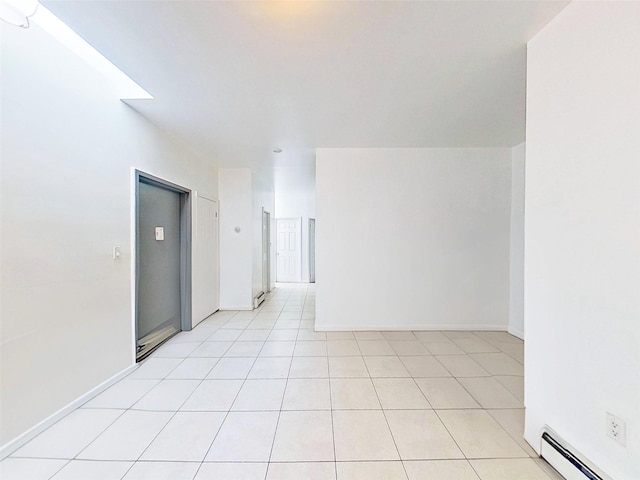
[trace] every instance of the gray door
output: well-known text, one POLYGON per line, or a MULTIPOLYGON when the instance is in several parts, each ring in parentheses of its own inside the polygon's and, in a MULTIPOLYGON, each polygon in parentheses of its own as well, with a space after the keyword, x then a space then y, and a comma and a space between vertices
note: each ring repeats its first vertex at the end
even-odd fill
POLYGON ((142 358, 158 345, 181 330, 181 194, 155 185, 147 184, 142 178, 138 185, 138 254, 137 325, 138 357, 142 358))

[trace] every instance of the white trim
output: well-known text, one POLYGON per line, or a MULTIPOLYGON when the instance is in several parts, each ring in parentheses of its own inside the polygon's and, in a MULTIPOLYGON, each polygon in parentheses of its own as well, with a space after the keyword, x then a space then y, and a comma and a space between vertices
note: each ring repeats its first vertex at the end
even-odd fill
POLYGON ((8 456, 64 417, 113 385, 139 367, 139 364, 133 364, 81 396, 45 419, 14 439, 5 444, 0 447, 0 461, 8 456))
POLYGON ((346 324, 334 325, 315 325, 315 331, 498 331, 507 332, 507 327, 503 325, 476 325, 472 324, 464 325, 455 325, 445 324, 435 325, 413 324, 405 325, 407 324, 369 325, 352 325, 346 324))
POLYGON ((520 330, 509 327, 507 331, 508 331, 508 333, 517 337, 523 340, 524 340, 524 331, 520 331, 520 330))

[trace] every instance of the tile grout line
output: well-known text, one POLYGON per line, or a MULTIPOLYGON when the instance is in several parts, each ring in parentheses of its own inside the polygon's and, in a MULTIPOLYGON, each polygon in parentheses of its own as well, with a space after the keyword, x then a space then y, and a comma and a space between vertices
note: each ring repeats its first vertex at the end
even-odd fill
MULTIPOLYGON (((408 480, 409 476, 405 466, 394 435, 389 423, 388 419, 376 388, 373 382, 373 377, 371 377, 371 373, 368 366, 363 357, 363 362, 367 371, 369 375, 369 379, 373 388, 375 394, 378 401, 390 435, 394 444, 394 446, 398 455, 398 458, 402 466, 406 479, 408 480)), ((358 345, 358 349, 360 348, 358 345)))

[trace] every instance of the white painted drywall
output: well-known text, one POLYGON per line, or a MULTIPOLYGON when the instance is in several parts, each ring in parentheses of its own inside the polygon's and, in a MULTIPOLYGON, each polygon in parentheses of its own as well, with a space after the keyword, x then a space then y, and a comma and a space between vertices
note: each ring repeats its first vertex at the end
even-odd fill
POLYGON ((525 244, 525 308, 526 338, 525 361, 526 439, 538 449, 542 426, 548 425, 613 479, 628 480, 640 478, 640 2, 573 2, 528 44, 528 77, 525 244), (627 448, 606 437, 605 418, 607 410, 627 421, 627 448))
POLYGON ((511 229, 510 252, 510 286, 509 319, 508 332, 524 340, 525 329, 524 324, 524 226, 525 204, 525 142, 511 148, 511 163, 512 167, 511 186, 511 229))
POLYGON ((217 193, 216 169, 114 97, 107 83, 89 66, 34 25, 25 30, 2 25, 1 150, 1 203, 2 207, 1 252, 1 444, 9 442, 77 398, 134 363, 134 344, 132 312, 132 168, 137 168, 216 199, 217 193), (112 246, 121 245, 122 259, 112 260, 112 246))
POLYGON ((316 262, 317 276, 316 299, 316 328, 321 330, 376 329, 507 329, 509 310, 509 276, 511 149, 316 149, 316 262))
POLYGON ((192 291, 192 328, 219 309, 219 219, 216 215, 218 211, 218 201, 196 194, 192 200, 195 204, 194 209, 193 227, 194 231, 192 253, 192 276, 194 280, 194 285, 192 291))
MULTIPOLYGON (((262 234, 263 222, 262 213, 263 209, 273 215, 275 209, 274 188, 273 178, 265 178, 261 176, 254 171, 252 177, 252 237, 252 299, 263 290, 263 266, 262 259, 263 239, 262 234)), ((271 265, 272 271, 275 267, 275 263, 273 260, 273 252, 271 252, 272 261, 271 265)))
POLYGON ((247 168, 225 168, 218 171, 219 183, 220 215, 220 308, 224 310, 252 309, 252 294, 253 264, 252 259, 253 237, 252 172, 247 168))
POLYGON ((309 282, 309 218, 315 218, 315 166, 300 167, 288 166, 275 169, 275 206, 276 218, 302 218, 302 237, 301 264, 302 282, 309 282))

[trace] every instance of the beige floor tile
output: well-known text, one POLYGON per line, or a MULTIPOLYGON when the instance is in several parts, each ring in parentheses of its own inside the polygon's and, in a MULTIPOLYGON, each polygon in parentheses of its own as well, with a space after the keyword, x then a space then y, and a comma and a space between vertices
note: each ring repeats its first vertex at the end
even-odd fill
POLYGON ((402 462, 398 461, 392 462, 337 462, 337 480, 407 480, 407 478, 402 462))
POLYGON ((272 330, 268 338, 268 342, 275 341, 294 341, 297 339, 298 329, 277 329, 272 330))
POLYGON ((480 404, 484 409, 493 408, 523 408, 523 404, 504 387, 492 377, 478 377, 476 378, 460 378, 458 380, 462 385, 480 404))
POLYGON ((480 365, 467 355, 443 355, 441 356, 435 356, 446 368, 454 377, 470 377, 491 376, 488 372, 483 369, 480 365))
POLYGON ((525 344, 521 343, 495 342, 496 346, 503 352, 510 356, 520 363, 524 364, 524 345, 525 344))
POLYGON ((543 470, 531 459, 487 459, 485 460, 470 460, 470 463, 478 474, 481 480, 549 480, 549 478, 543 470))
POLYGON ((271 458, 272 462, 301 462, 324 461, 334 461, 332 419, 331 412, 310 411, 302 412, 281 412, 276 432, 271 458))
POLYGON ((341 461, 393 460, 399 460, 399 456, 385 418, 382 411, 367 410, 359 411, 345 411, 333 411, 334 434, 335 442, 336 460, 341 461))
POLYGON ((537 457, 537 454, 533 448, 528 444, 524 438, 524 432, 525 410, 523 409, 508 409, 488 410, 488 412, 511 436, 528 455, 532 457, 537 457))
POLYGON ((477 336, 495 345, 497 342, 518 343, 522 344, 524 342, 517 337, 506 332, 494 331, 482 331, 478 332, 474 332, 477 336))
POLYGON ((298 329, 301 323, 299 318, 297 319, 278 319, 274 325, 274 330, 279 329, 298 329))
POLYGON ((425 397, 412 378, 374 378, 373 382, 381 404, 383 409, 430 409, 431 407, 425 397))
POLYGON ((191 352, 190 357, 222 357, 228 350, 231 346, 233 342, 226 342, 217 341, 213 342, 204 342, 197 348, 191 352))
POLYGON ((294 356, 327 356, 327 348, 326 341, 302 341, 298 340, 295 347, 294 352, 294 356))
POLYGON ((229 411, 243 383, 243 380, 205 380, 197 387, 193 393, 180 408, 181 411, 229 411))
POLYGON ((368 371, 362 357, 329 357, 328 361, 329 363, 329 371, 331 378, 342 378, 365 377, 369 377, 368 371))
POLYGON ((367 378, 332 378, 330 383, 331 391, 331 401, 333 409, 380 409, 381 407, 371 379, 367 378))
POLYGON ((257 342, 266 341, 271 331, 270 329, 254 329, 250 330, 246 330, 238 337, 237 341, 243 342, 248 341, 257 342))
POLYGON ((499 458, 526 457, 527 455, 500 425, 484 410, 437 410, 438 415, 467 458, 499 458))
POLYGON ((353 332, 349 331, 337 331, 333 332, 326 332, 327 336, 327 340, 355 340, 355 336, 353 332))
POLYGON ((329 373, 328 361, 327 357, 294 357, 291 364, 289 378, 329 378, 329 373))
POLYGON ((397 355, 431 355, 430 353, 421 342, 417 341, 410 341, 406 340, 402 341, 394 341, 392 340, 388 342, 397 355))
POLYGON ((142 460, 173 461, 202 461, 213 441, 225 417, 225 412, 178 412, 169 422, 148 447, 140 458, 142 460))
POLYGON ((358 343, 354 340, 328 340, 327 343, 327 351, 329 356, 361 356, 360 351, 358 347, 358 343))
POLYGON ((447 430, 433 410, 391 410, 385 412, 391 431, 401 457, 404 460, 448 459, 459 458, 464 458, 464 456, 447 430))
POLYGON ((501 351, 497 347, 481 339, 482 338, 471 338, 455 339, 451 340, 460 348, 467 353, 476 353, 497 352, 501 351))
POLYGON ((267 469, 267 463, 203 463, 194 480, 263 480, 267 469))
POLYGON ((174 369, 167 377, 167 379, 204 379, 219 360, 218 358, 186 358, 183 362, 174 369))
POLYGON ((257 357, 262 349, 264 342, 258 341, 247 341, 245 342, 236 342, 228 349, 224 355, 224 357, 257 357))
POLYGON ((409 480, 480 480, 467 460, 432 460, 428 461, 403 461, 409 480))
POLYGON ((449 337, 445 336, 443 333, 435 331, 414 331, 414 336, 420 341, 424 343, 443 342, 450 342, 449 337))
POLYGON ((299 462, 297 463, 270 463, 267 475, 266 480, 336 480, 335 466, 335 462, 299 462))
POLYGON ((137 461, 121 480, 192 480, 196 473, 200 467, 200 462, 145 462, 137 461))
POLYGON ((533 460, 539 468, 545 472, 549 479, 554 480, 565 480, 563 476, 561 475, 552 467, 541 457, 539 457, 533 459, 533 460))
POLYGON ((257 358, 248 376, 248 379, 285 379, 288 377, 289 369, 291 362, 291 357, 268 357, 264 358, 257 358))
POLYGON ((224 422, 204 461, 241 462, 268 462, 270 454, 279 414, 278 412, 230 412, 224 422))
POLYGON ((481 407, 474 399, 455 378, 417 378, 416 382, 434 409, 456 409, 479 408, 481 407))
POLYGON ((255 358, 221 358, 216 364, 207 377, 207 379, 245 379, 252 367, 255 361, 255 358))
POLYGON ((329 379, 290 379, 287 382, 282 409, 285 410, 331 410, 329 379))
POLYGON ((193 392, 201 382, 198 380, 163 380, 130 408, 134 410, 167 411, 177 411, 193 392))
POLYGON ((312 329, 300 329, 298 333, 297 340, 300 341, 326 341, 326 332, 319 332, 312 329))
POLYGON ((476 338, 475 334, 473 332, 467 331, 442 331, 443 334, 450 339, 474 338, 476 338))
POLYGON ((458 355, 466 353, 462 350, 451 341, 445 342, 435 342, 423 343, 429 352, 433 355, 458 355))
POLYGON ((271 379, 269 380, 246 380, 243 386, 237 396, 231 408, 232 411, 261 411, 280 410, 284 393, 286 382, 284 379, 271 379))
POLYGON ((524 376, 524 369, 523 365, 507 355, 503 353, 484 353, 480 354, 474 354, 468 355, 492 375, 507 375, 524 376))
POLYGON ((518 376, 492 376, 511 393, 522 402, 524 402, 524 377, 518 376))
POLYGON ((387 340, 400 340, 405 341, 417 340, 413 332, 409 331, 383 331, 382 333, 383 337, 387 340))
POLYGON ((371 355, 369 356, 378 355, 387 355, 396 356, 395 352, 391 346, 387 341, 383 339, 384 340, 358 340, 358 344, 362 355, 371 355))
POLYGON ((355 338, 358 340, 384 340, 384 338, 383 334, 379 331, 356 331, 355 333, 354 331, 355 338))
POLYGON ((410 377, 409 373, 403 364, 397 356, 365 356, 363 358, 371 377, 410 377))
POLYGON ((435 357, 429 356, 404 356, 399 358, 413 377, 449 377, 451 375, 435 357))
POLYGON ((295 346, 295 341, 274 341, 268 340, 264 345, 262 349, 259 354, 260 357, 291 357, 293 354, 295 346))

